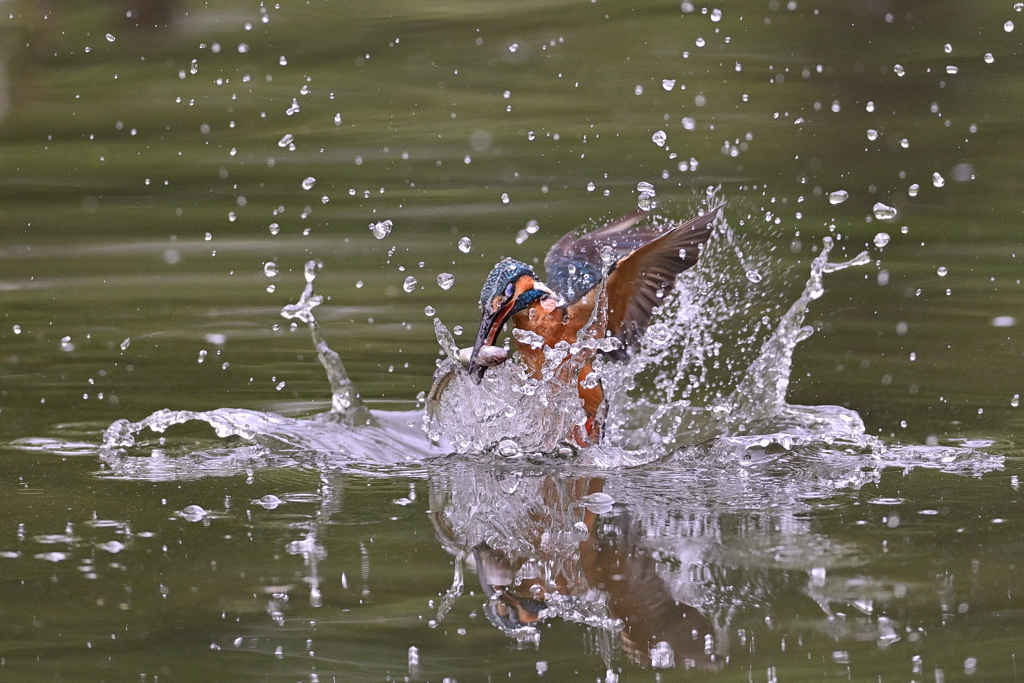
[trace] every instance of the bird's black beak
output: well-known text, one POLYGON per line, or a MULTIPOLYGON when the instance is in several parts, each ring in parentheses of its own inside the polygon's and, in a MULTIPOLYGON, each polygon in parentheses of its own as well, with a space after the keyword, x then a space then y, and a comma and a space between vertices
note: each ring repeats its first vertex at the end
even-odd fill
POLYGON ((483 314, 479 331, 472 350, 468 371, 473 382, 478 385, 482 380, 486 367, 477 362, 480 349, 484 346, 493 345, 498 334, 510 315, 511 305, 506 305, 491 313, 487 312, 483 314))

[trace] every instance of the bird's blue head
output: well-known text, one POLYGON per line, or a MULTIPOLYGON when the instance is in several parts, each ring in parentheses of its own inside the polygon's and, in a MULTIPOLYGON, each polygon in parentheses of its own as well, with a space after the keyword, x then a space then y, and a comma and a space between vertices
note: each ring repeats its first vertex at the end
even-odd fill
POLYGON ((474 380, 479 383, 486 368, 475 363, 481 346, 493 345, 500 331, 509 318, 516 313, 525 309, 531 304, 545 297, 554 296, 553 292, 536 278, 536 274, 532 267, 514 259, 507 258, 496 264, 486 279, 481 291, 480 306, 482 313, 481 324, 471 357, 469 371, 474 380))

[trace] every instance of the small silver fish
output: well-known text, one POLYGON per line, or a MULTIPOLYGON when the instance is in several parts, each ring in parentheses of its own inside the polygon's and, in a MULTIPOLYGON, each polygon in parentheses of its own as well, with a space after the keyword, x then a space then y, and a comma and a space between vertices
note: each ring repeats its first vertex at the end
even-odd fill
MULTIPOLYGON (((460 369, 465 372, 468 367, 472 351, 470 346, 459 351, 459 365, 447 359, 435 373, 433 382, 426 399, 426 406, 428 414, 433 418, 437 417, 439 409, 441 396, 460 369)), ((477 360, 480 365, 487 367, 494 367, 506 361, 508 357, 508 351, 501 347, 491 346, 482 346, 478 353, 477 360)))
MULTIPOLYGON (((477 364, 487 367, 494 367, 503 363, 508 359, 508 353, 503 347, 489 346, 485 345, 480 348, 477 355, 477 364)), ((464 367, 468 368, 472 352, 472 348, 468 347, 460 350, 459 355, 459 359, 464 367)))

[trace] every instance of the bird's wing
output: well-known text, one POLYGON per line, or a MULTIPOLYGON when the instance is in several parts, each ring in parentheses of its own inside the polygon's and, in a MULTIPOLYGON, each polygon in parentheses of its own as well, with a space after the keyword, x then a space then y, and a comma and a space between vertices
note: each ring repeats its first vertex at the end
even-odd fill
POLYGON ((546 275, 545 284, 565 298, 568 304, 574 303, 603 280, 603 262, 601 256, 601 248, 610 247, 614 252, 614 260, 621 258, 661 234, 662 230, 655 226, 634 227, 647 213, 639 210, 580 237, 575 231, 565 235, 549 249, 544 262, 546 275))
POLYGON ((608 300, 608 330, 628 346, 636 342, 642 335, 650 320, 653 308, 661 304, 664 293, 673 286, 676 276, 694 265, 697 261, 703 246, 713 232, 712 223, 722 209, 720 205, 671 229, 638 248, 618 262, 609 276, 606 289, 608 300))

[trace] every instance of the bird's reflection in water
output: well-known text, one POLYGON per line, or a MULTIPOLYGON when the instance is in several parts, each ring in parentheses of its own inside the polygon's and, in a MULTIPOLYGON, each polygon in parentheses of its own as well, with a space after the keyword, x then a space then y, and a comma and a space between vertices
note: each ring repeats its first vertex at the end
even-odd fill
POLYGON ((602 492, 606 481, 600 476, 564 476, 551 472, 507 472, 490 468, 457 467, 433 473, 430 486, 430 515, 440 544, 457 558, 456 580, 439 613, 441 618, 462 589, 462 563, 475 573, 488 600, 483 609, 494 626, 525 644, 539 640, 538 624, 554 616, 596 628, 595 644, 608 665, 619 647, 636 663, 646 666, 717 669, 724 663, 725 643, 709 618, 674 595, 660 574, 655 548, 646 545, 644 532, 631 513, 602 492))

